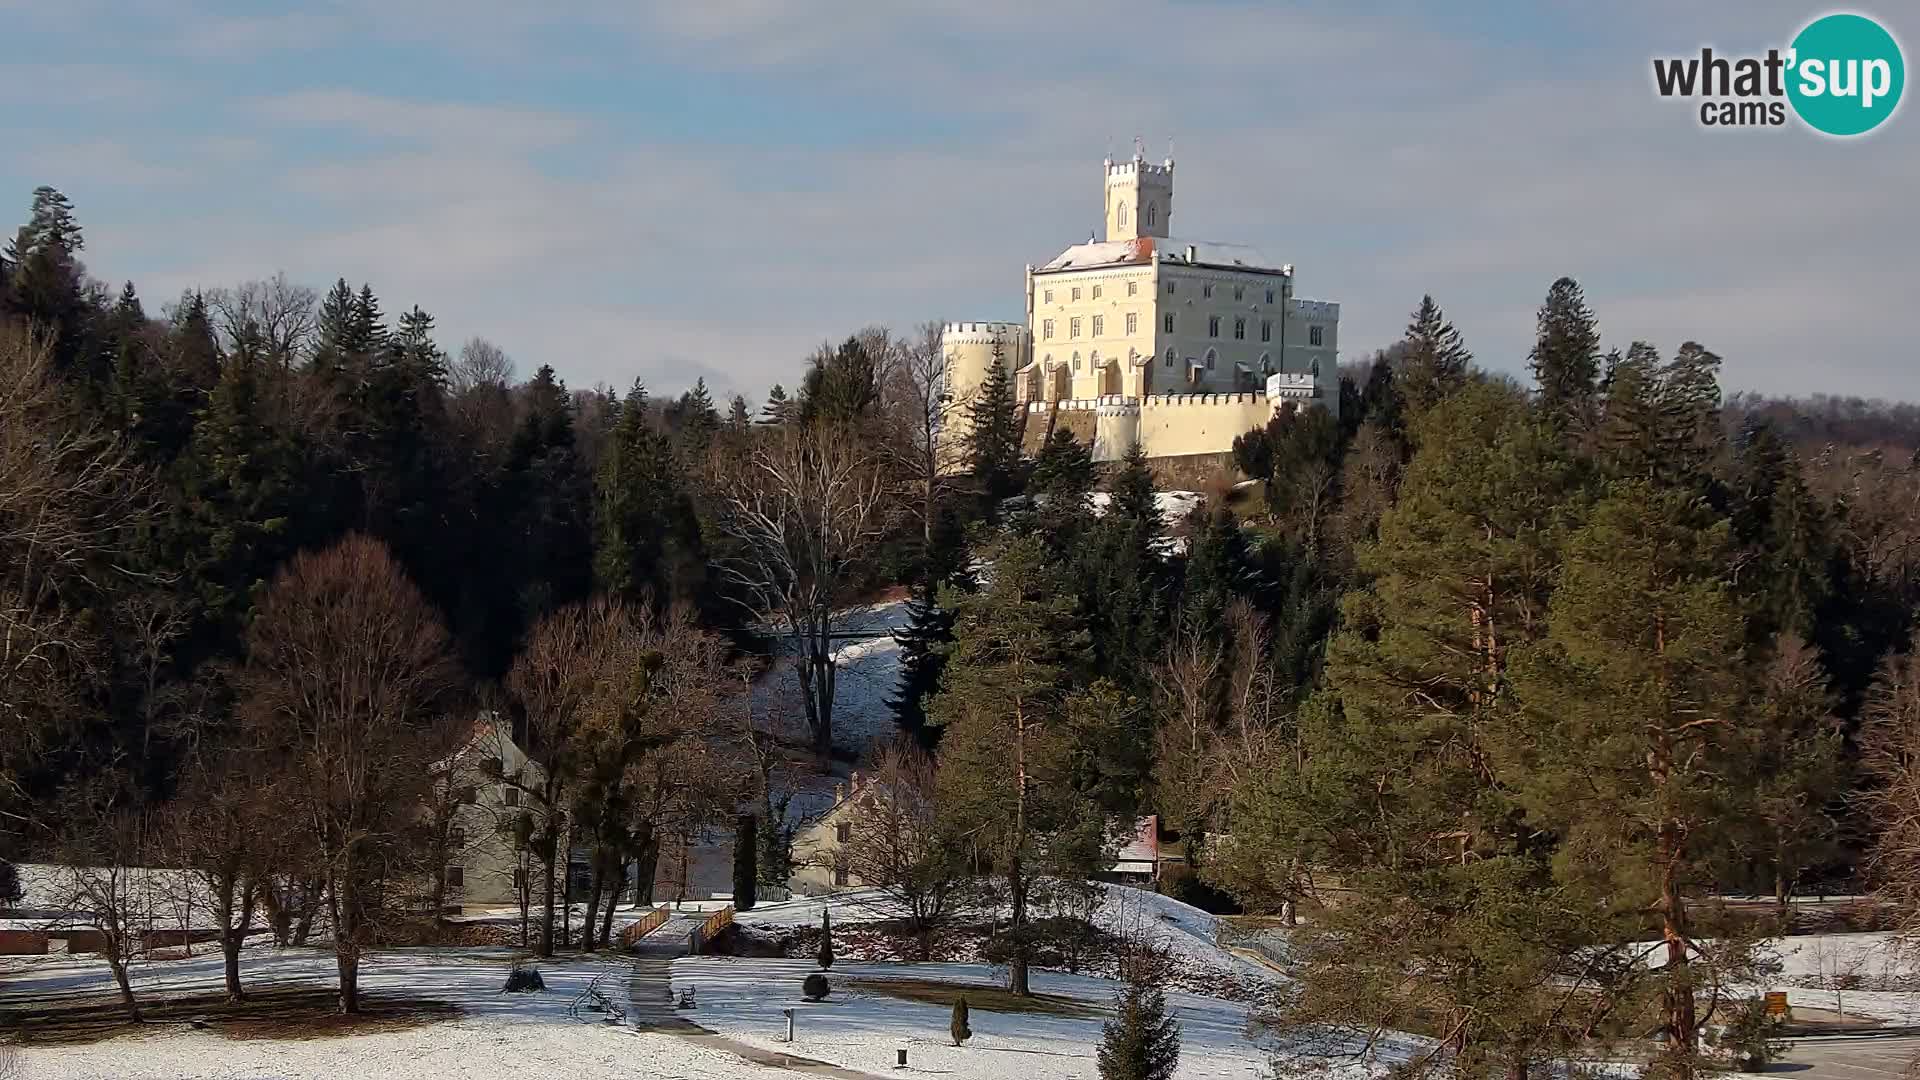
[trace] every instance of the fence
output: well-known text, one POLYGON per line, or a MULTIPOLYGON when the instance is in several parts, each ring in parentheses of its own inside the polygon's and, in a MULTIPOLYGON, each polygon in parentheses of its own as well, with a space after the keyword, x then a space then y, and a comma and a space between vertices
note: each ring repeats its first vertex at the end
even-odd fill
POLYGON ((707 917, 688 937, 688 953, 696 955, 701 954, 711 940, 733 922, 735 909, 731 904, 707 917))
POLYGON ((672 918, 672 911, 668 906, 662 905, 655 908, 646 916, 622 929, 619 940, 623 948, 631 948, 642 938, 672 918))

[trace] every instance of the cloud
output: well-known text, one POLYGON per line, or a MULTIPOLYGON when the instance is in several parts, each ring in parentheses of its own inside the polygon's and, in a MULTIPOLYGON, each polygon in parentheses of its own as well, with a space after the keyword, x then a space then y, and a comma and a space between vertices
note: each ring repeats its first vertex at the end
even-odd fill
POLYGON ((62 139, 0 127, 32 169, 80 177, 93 266, 157 295, 285 270, 299 281, 370 280, 393 311, 417 303, 434 312, 449 344, 477 333, 502 343, 526 371, 550 361, 574 384, 646 382, 669 393, 707 372, 718 391, 794 382, 810 349, 866 323, 1020 316, 1021 268, 1085 237, 1099 217, 1099 155, 1142 134, 1155 157, 1177 136, 1179 232, 1249 243, 1298 264, 1303 294, 1342 301, 1348 358, 1397 338, 1421 293, 1434 293, 1488 366, 1523 371, 1536 303, 1557 275, 1581 277, 1611 343, 1697 339, 1726 355, 1729 386, 1909 395, 1901 293, 1920 228, 1902 193, 1920 186, 1920 151, 1909 124, 1862 144, 1830 144, 1797 131, 1710 133, 1647 88, 1647 58, 1717 43, 1763 46, 1805 19, 1788 3, 1671 6, 1636 0, 1598 10, 1547 6, 1497 22, 1413 4, 1367 13, 1329 5, 1069 0, 1053 3, 716 0, 692 5, 341 0, 315 22, 212 12, 179 21, 202 50, 187 69, 156 61, 72 108, 93 110, 62 139), (144 83, 197 88, 167 126, 125 121, 114 106, 144 83), (245 91, 213 90, 220 73, 246 74, 245 91))

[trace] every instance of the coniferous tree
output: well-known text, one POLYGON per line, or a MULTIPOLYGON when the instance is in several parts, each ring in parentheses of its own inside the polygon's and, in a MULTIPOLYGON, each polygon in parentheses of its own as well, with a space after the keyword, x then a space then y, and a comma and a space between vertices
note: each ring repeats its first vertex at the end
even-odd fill
POLYGON ((1082 503, 1090 495, 1093 487, 1094 473, 1090 447, 1080 442, 1066 428, 1056 428, 1048 437, 1035 461, 1028 485, 1030 494, 1061 503, 1082 503))
POLYGON ((735 435, 742 434, 750 428, 752 422, 750 410, 743 395, 735 394, 731 400, 727 422, 728 430, 735 435))
POLYGON ((697 520, 669 443, 652 427, 645 388, 637 380, 620 406, 595 482, 596 548, 594 566, 596 580, 605 592, 633 603, 647 596, 660 607, 694 597, 703 560, 697 520))
POLYGON ((938 601, 938 582, 922 582, 915 585, 906 605, 908 618, 906 626, 892 632, 901 649, 899 680, 895 694, 888 700, 897 723, 923 745, 931 745, 937 738, 938 729, 928 724, 927 701, 938 689, 946 661, 946 648, 952 641, 953 613, 942 608, 938 601))
POLYGON ((733 905, 737 911, 750 911, 757 903, 757 873, 756 860, 759 844, 757 833, 758 818, 751 813, 739 815, 736 821, 733 861, 733 905))
POLYGON ((831 967, 835 959, 830 913, 830 909, 823 907, 822 914, 821 937, 816 959, 819 966, 823 971, 831 967))
POLYGON ((1464 385, 1472 364, 1472 354, 1431 296, 1424 295, 1407 328, 1400 357, 1397 381, 1408 408, 1416 413, 1426 410, 1464 385))
POLYGON ((1569 887, 1606 900, 1606 911, 1620 922, 1610 938, 1631 941, 1648 911, 1659 917, 1664 965, 1646 976, 1657 996, 1657 1025, 1667 1038, 1659 1069, 1665 1076, 1692 1077, 1697 1071, 1702 1020, 1696 996, 1712 985, 1754 977, 1749 942, 1723 928, 1711 932, 1697 925, 1698 903, 1714 889, 1713 865, 1731 848, 1751 793, 1737 780, 1752 722, 1739 700, 1744 629, 1725 577, 1731 560, 1729 523, 1689 492, 1627 481, 1615 482, 1567 542, 1565 566, 1550 603, 1548 639, 1529 645, 1513 667, 1513 688, 1524 713, 1507 731, 1505 773, 1529 814, 1561 839, 1556 876, 1569 887))
POLYGON ((961 1046, 972 1034, 969 1023, 969 1010, 965 996, 961 995, 954 1000, 950 1022, 950 1035, 955 1047, 961 1046))
POLYGON ((1020 481, 1020 420, 1015 412, 1014 389, 996 344, 994 359, 974 399, 966 405, 965 457, 972 475, 979 481, 988 497, 996 501, 1017 492, 1020 481))
POLYGON ((1030 904, 1036 876, 1047 873, 1084 875, 1096 864, 1104 841, 1104 816, 1072 783, 1073 744, 1067 722, 1067 704, 1075 672, 1084 665, 1088 636, 1079 624, 1073 593, 1038 537, 1015 537, 996 553, 990 578, 982 592, 966 596, 950 590, 943 598, 957 613, 943 689, 929 708, 933 721, 943 727, 940 794, 956 833, 968 836, 1004 880, 1011 912, 1004 940, 1011 991, 1025 996, 1034 947, 1030 904))
POLYGON ((1128 985, 1116 995, 1115 1018, 1104 1025, 1102 1041, 1097 1051, 1097 1066, 1101 1080, 1170 1080, 1177 1066, 1180 1054, 1180 1029, 1178 1023, 1167 1015, 1164 993, 1157 987, 1137 983, 1128 985))
POLYGON ((1600 375, 1600 337, 1596 319, 1586 303, 1582 289, 1572 278, 1564 277, 1554 281, 1538 314, 1536 341, 1530 356, 1530 365, 1537 383, 1539 402, 1546 418, 1564 431, 1584 432, 1593 421, 1598 380, 1600 375))
POLYGON ((758 422, 764 425, 775 425, 787 422, 792 413, 792 403, 782 385, 776 383, 770 390, 758 422))
POLYGON ((1804 872, 1835 856, 1834 844, 1839 826, 1831 807, 1843 800, 1848 778, 1842 722, 1836 713, 1839 704, 1817 650, 1791 633, 1782 633, 1770 650, 1771 655, 1755 689, 1745 744, 1732 748, 1741 759, 1753 806, 1750 821, 1754 834, 1741 845, 1775 897, 1778 914, 1785 919, 1791 897, 1804 872))
POLYGON ((1109 483, 1110 500, 1108 513, 1118 519, 1143 524, 1150 535, 1157 535, 1164 527, 1158 505, 1156 485, 1143 446, 1136 440, 1129 447, 1119 469, 1109 483))

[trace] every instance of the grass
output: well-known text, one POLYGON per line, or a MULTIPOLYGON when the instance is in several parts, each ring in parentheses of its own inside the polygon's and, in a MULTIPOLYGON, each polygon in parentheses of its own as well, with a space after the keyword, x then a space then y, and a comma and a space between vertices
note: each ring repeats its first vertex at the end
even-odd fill
POLYGON ((22 1045, 68 1045, 89 1044, 146 1029, 149 1025, 186 1023, 204 1017, 208 1029, 233 1040, 323 1038, 413 1028, 458 1017, 459 1009, 450 1003, 416 998, 390 999, 362 992, 360 1013, 351 1016, 339 1014, 335 989, 321 986, 292 986, 251 989, 245 1001, 230 1005, 219 992, 173 996, 140 1001, 143 1023, 129 1021, 116 994, 102 994, 11 1008, 0 1008, 0 1032, 11 1031, 22 1045))
POLYGON ((999 987, 919 979, 857 978, 848 981, 850 988, 865 990, 915 1002, 951 1007, 955 1000, 963 996, 967 999, 969 1009, 1008 1013, 1036 1013, 1065 1016, 1084 1017, 1099 1015, 1098 1011, 1079 1001, 1055 995, 1039 994, 1020 996, 999 987))

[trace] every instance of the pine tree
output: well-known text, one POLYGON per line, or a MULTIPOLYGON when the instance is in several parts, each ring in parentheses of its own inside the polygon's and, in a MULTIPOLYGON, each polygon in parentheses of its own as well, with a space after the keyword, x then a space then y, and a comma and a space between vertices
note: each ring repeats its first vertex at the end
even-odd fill
POLYGON ((791 415, 792 405, 783 386, 776 383, 770 390, 758 423, 765 425, 775 425, 787 422, 791 415))
POLYGON ((830 908, 823 907, 822 914, 821 938, 817 956, 818 965, 823 971, 831 968, 835 959, 830 912, 830 908))
POLYGON ((1035 461, 1028 485, 1030 494, 1063 504, 1081 505, 1085 503, 1092 490, 1094 473, 1090 447, 1080 442, 1066 428, 1056 428, 1048 437, 1035 461))
POLYGON ((1523 710, 1509 728, 1502 771, 1531 817, 1558 835, 1565 853, 1555 862, 1560 881, 1606 901, 1617 920, 1612 940, 1632 940, 1648 911, 1660 918, 1664 964, 1647 976, 1656 989, 1666 1046, 1658 1070, 1669 1077, 1694 1076, 1702 1024, 1695 993, 1705 985, 1701 966, 1720 982, 1753 977, 1745 941, 1721 928, 1710 948, 1695 923, 1695 900, 1714 889, 1713 865, 1732 851, 1751 793, 1737 782, 1752 722, 1740 702, 1743 627, 1726 579, 1731 560, 1729 523, 1690 492, 1616 481, 1567 541, 1565 566, 1551 600, 1548 639, 1525 648, 1512 667, 1514 693, 1523 710))
POLYGON ((1129 984, 1116 995, 1115 1018, 1104 1025, 1102 1041, 1096 1054, 1100 1080, 1171 1080, 1180 1055, 1180 1029, 1178 1023, 1168 1016, 1163 992, 1154 986, 1129 984))
POLYGON ((1770 650, 1772 654, 1755 690, 1746 744, 1737 748, 1747 776, 1753 812, 1749 820, 1756 829, 1750 847, 1767 878, 1781 918, 1786 918, 1788 901, 1803 872, 1836 855, 1837 822, 1830 808, 1844 798, 1848 781, 1842 722, 1836 713, 1839 702, 1816 649, 1791 634, 1782 634, 1770 650))
POLYGON ((798 401, 797 417, 803 423, 812 424, 818 422, 851 423, 870 415, 878 405, 880 393, 877 360, 858 337, 850 337, 835 350, 824 350, 815 356, 805 378, 798 401))
POLYGON ((1536 342, 1530 354, 1530 364, 1538 386, 1539 401, 1545 417, 1562 431, 1579 432, 1586 430, 1594 418, 1597 383, 1600 373, 1600 337, 1596 319, 1586 303, 1582 289, 1572 278, 1564 277, 1554 281, 1538 314, 1536 342))
POLYGON ((53 187, 41 186, 33 192, 29 219, 10 243, 4 260, 9 264, 7 299, 12 314, 51 333, 55 373, 83 384, 82 403, 97 409, 111 371, 113 356, 99 353, 93 341, 93 323, 105 301, 88 282, 78 254, 85 248, 84 234, 75 217, 70 200, 53 187))
POLYGON ((965 995, 959 995, 954 1001, 950 1022, 950 1036, 955 1047, 961 1046, 972 1034, 969 1023, 969 1011, 965 995))
POLYGON ((1104 838, 1104 816, 1071 785, 1073 745, 1065 719, 1074 674, 1084 666, 1088 638, 1079 623, 1074 594, 1038 537, 1011 538, 994 556, 990 582, 976 595, 949 590, 942 598, 957 613, 943 689, 929 707, 933 721, 942 726, 940 794, 955 829, 970 836, 1005 881, 1011 911, 1006 940, 1011 990, 1025 996, 1033 948, 1030 903, 1036 874, 1086 874, 1096 865, 1104 838))
POLYGON ((704 559, 697 516, 671 445, 652 427, 644 385, 636 381, 620 408, 602 455, 595 486, 595 577, 603 591, 635 604, 647 597, 662 607, 696 596, 704 559))
POLYGON ((1158 507, 1156 485, 1143 447, 1137 440, 1130 445, 1119 469, 1109 483, 1110 501, 1108 515, 1143 525, 1151 536, 1157 536, 1165 527, 1158 507))
POLYGON ((907 602, 907 626, 893 632, 894 639, 900 646, 900 675, 896 691, 889 701, 897 723, 924 745, 930 745, 937 739, 937 729, 929 725, 926 710, 929 697, 938 691, 946 660, 945 648, 952 640, 953 614, 940 606, 937 596, 938 584, 930 581, 915 584, 907 602))
POLYGON ((995 362, 989 369, 974 399, 966 407, 965 457, 972 475, 978 479, 988 497, 997 501, 1018 491, 1020 472, 1020 436, 1019 417, 1015 414, 1014 388, 996 347, 995 362))
POLYGON ((1404 338, 1397 378, 1407 406, 1417 415, 1465 385, 1472 363, 1472 354, 1465 346, 1460 336, 1430 295, 1425 295, 1412 317, 1404 338))
POLYGON ((728 430, 735 435, 742 434, 750 428, 752 421, 747 402, 743 395, 735 394, 731 400, 727 424, 728 430))
POLYGON ((1294 938, 1301 989, 1283 1019, 1304 1026, 1350 1022, 1359 1014, 1387 1028, 1415 1027, 1438 1035, 1447 1066, 1467 1074, 1498 1068, 1517 1076, 1584 1037, 1557 995, 1558 975, 1595 940, 1589 902, 1554 883, 1543 835, 1519 814, 1503 777, 1490 769, 1510 706, 1508 684, 1512 650, 1547 633, 1542 617, 1558 566, 1557 540, 1580 493, 1577 468, 1560 441, 1516 391, 1491 382, 1469 384, 1419 415, 1411 436, 1417 450, 1377 538, 1355 552, 1364 586, 1345 598, 1341 632, 1327 645, 1325 689, 1277 733, 1267 769, 1253 769, 1232 795, 1235 842, 1216 872, 1252 900, 1284 902, 1298 892, 1290 879, 1303 865, 1340 876, 1349 898, 1294 938))

